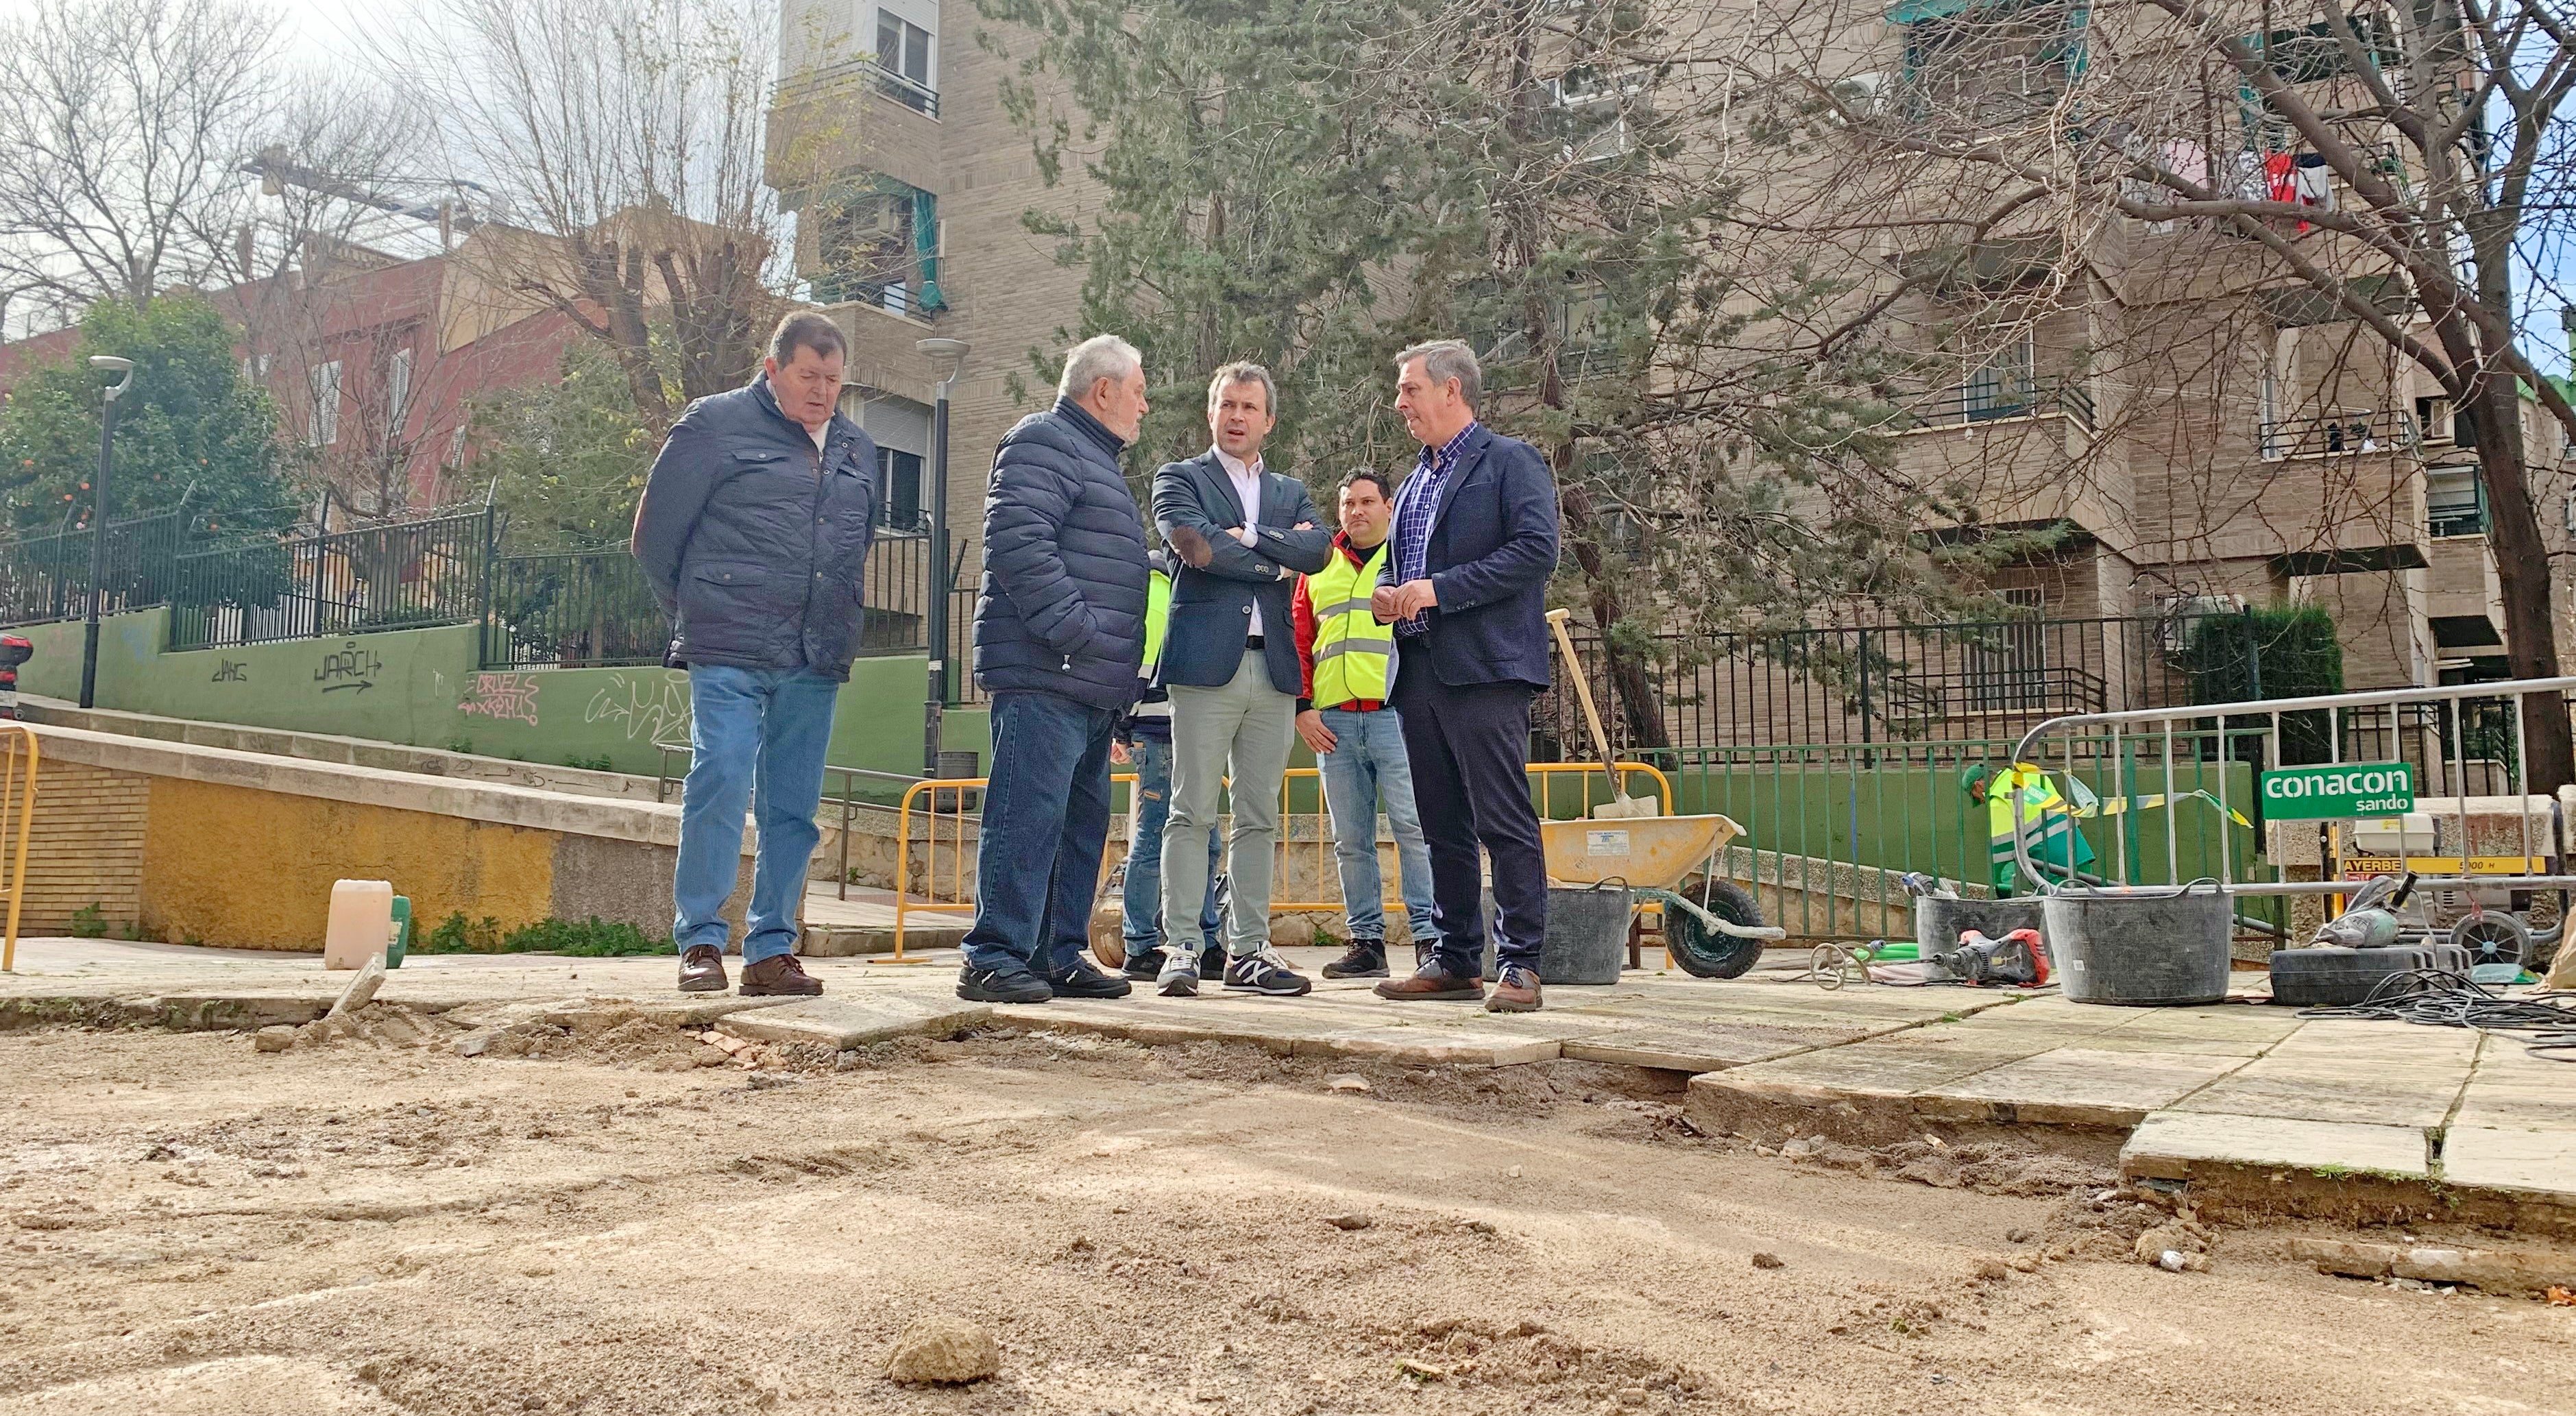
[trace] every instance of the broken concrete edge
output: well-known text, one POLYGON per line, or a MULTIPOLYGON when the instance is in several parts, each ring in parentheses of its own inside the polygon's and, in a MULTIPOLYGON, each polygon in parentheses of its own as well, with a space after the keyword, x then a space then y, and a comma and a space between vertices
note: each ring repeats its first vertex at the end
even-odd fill
POLYGON ((2181 1185, 2203 1213, 2237 1222, 2295 1216, 2363 1226, 2439 1222, 2464 1224, 2544 1237, 2576 1237, 2576 1192, 2461 1184, 2441 1171, 2435 1129, 2159 1112, 2132 1133, 2119 1158, 2124 1180, 2181 1185), (2186 1128, 2194 1122, 2247 1123, 2268 1139, 2274 1155, 2210 1153, 2208 1146, 2192 1146, 2186 1128), (2409 1166, 2386 1155, 2398 1132, 2421 1142, 2423 1159, 2409 1166), (2365 1158, 2376 1149, 2392 1164, 2347 1163, 2336 1155, 2365 1158), (2351 1133, 2348 1144, 2334 1145, 2333 1133, 2351 1133))
POLYGON ((909 1036, 948 1038, 991 1021, 994 1009, 988 1004, 964 1004, 922 1013, 896 1013, 869 1021, 867 1006, 811 999, 781 1000, 788 1006, 775 1010, 740 1010, 716 1020, 715 1031, 752 1041, 775 1043, 819 1043, 843 1051, 909 1036))
POLYGON ((2576 1288, 2576 1253, 2565 1251, 2523 1251, 2426 1244, 2399 1244, 2293 1235, 2286 1244, 2291 1258, 2313 1264, 2322 1272, 2361 1278, 2406 1278, 2424 1282, 2461 1285, 2513 1296, 2534 1296, 2551 1287, 2576 1288))
MULTIPOLYGON (((191 1032, 214 1031, 254 1032, 268 1026, 299 1026, 328 1017, 340 993, 169 994, 159 995, 70 994, 0 998, 0 1032, 58 1026, 191 1032)), ((581 1030, 586 1022, 602 1020, 607 1027, 634 1017, 669 1017, 673 1026, 703 1026, 734 1012, 784 1005, 799 999, 722 997, 650 999, 571 995, 554 999, 376 998, 427 1015, 501 1008, 522 1012, 529 1017, 581 1030)))

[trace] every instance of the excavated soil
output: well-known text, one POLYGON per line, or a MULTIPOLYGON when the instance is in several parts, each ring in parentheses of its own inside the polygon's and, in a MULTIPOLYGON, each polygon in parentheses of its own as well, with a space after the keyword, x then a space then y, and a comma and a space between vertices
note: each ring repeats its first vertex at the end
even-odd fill
POLYGON ((0 1104, 0 1413, 1081 1413, 1711 1413, 2566 1412, 2576 1400, 2576 1307, 2325 1277, 2284 1257, 2286 1231, 2215 1230, 2063 1154, 1921 1140, 1865 1151, 1795 1136, 1700 1137, 1681 1115, 1678 1078, 1577 1062, 1488 1070, 1316 1062, 1214 1045, 1151 1049, 1091 1037, 994 1034, 835 1052, 753 1045, 649 1020, 437 1019, 370 1010, 339 1025, 272 1037, 56 1030, 0 1035, 11 1096, 0 1104), (931 1314, 970 1319, 999 1339, 1000 1375, 967 1387, 900 1386, 882 1376, 899 1331, 931 1314), (2168 1247, 2206 1271, 2167 1272, 2149 1262, 2168 1247))

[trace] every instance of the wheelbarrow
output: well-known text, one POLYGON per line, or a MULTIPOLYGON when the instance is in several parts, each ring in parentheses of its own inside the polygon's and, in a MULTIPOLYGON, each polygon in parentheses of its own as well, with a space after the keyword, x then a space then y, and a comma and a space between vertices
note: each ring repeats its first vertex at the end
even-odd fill
POLYGON ((1716 854, 1743 833, 1739 825, 1723 814, 1541 821, 1541 831, 1550 883, 1579 886, 1622 880, 1634 896, 1659 909, 1667 952, 1686 972, 1698 977, 1735 978, 1748 971, 1759 958, 1764 942, 1785 938, 1785 929, 1763 926, 1754 896, 1715 874, 1716 854), (1695 871, 1704 875, 1703 897, 1695 902, 1678 891, 1695 871))

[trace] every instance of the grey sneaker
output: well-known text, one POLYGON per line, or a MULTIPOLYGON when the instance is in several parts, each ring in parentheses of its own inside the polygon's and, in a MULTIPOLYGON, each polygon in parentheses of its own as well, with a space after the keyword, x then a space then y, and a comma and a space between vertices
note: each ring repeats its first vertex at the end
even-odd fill
POLYGON ((1156 979, 1157 993, 1166 997, 1194 997, 1198 994, 1199 974, 1196 953, 1185 948, 1167 948, 1164 952, 1162 967, 1156 979))
POLYGON ((1310 981, 1290 970, 1273 949, 1265 947, 1254 953, 1233 958, 1226 967, 1223 986, 1227 991, 1242 991, 1281 997, 1304 995, 1311 990, 1310 981))

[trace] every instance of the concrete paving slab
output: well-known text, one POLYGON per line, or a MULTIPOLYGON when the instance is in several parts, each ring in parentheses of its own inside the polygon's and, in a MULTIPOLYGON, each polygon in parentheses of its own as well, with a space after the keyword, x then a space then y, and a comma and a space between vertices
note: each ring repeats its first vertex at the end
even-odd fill
POLYGON ((2446 1185, 2462 1190, 2502 1192, 2515 1198, 2539 1200, 2561 1207, 2576 1207, 2576 1127, 2553 1129, 2452 1128, 2443 1136, 2442 1177, 2446 1185))
POLYGON ((1914 1100, 1916 1113, 1940 1120, 2127 1128, 2244 1063, 2242 1058, 2068 1047, 2056 1049, 1922 1089, 1914 1100))
POLYGON ((2506 1129, 2558 1129, 2576 1125, 2576 1108, 2571 1108, 2568 1095, 2570 1069, 2563 1063, 2551 1062, 2528 1052, 2522 1037, 2492 1033, 2484 1038, 2478 1058, 2450 1123, 2455 1127, 2506 1129))
POLYGON ((2173 1105, 2175 1110, 2430 1129, 2444 1124, 2469 1074, 2468 1066, 2358 1066, 2355 1059, 2328 1060, 2315 1055, 2288 1058, 2276 1053, 2252 1061, 2223 1079, 2173 1105))
POLYGON ((729 1014, 716 1023, 717 1031, 752 1040, 782 1043, 817 1043, 841 1050, 911 1035, 946 1036, 987 1021, 994 1012, 990 1005, 881 996, 860 1000, 826 997, 796 1000, 779 1006, 729 1014))
POLYGON ((1802 1096, 1824 1098, 1846 1095, 1911 1097, 1920 1091, 2016 1061, 2040 1050, 1993 1050, 1970 1046, 1934 1047, 1898 1046, 1883 1041, 1812 1051, 1695 1078, 1694 1086, 1703 1083, 1786 1098, 1802 1096))
POLYGON ((2273 1054, 2286 1057, 2315 1056, 2389 1064, 2405 1063, 2469 1065, 2477 1055, 2479 1035, 2470 1029, 2342 1019, 2311 1020, 2276 1046, 2273 1054))
POLYGON ((2122 1171, 2131 1177, 2194 1180, 2206 1169, 2366 1172, 2407 1181, 2430 1179, 2426 1134, 2419 1128, 2255 1116, 2164 1111, 2146 1116, 2133 1131, 2121 1152, 2122 1171))
POLYGON ((1842 1034, 1823 1034, 1811 1029, 1715 1025, 1690 1028, 1640 1026, 1563 1040, 1562 1055, 1573 1059, 1699 1073, 1710 1072, 1799 1054, 1851 1040, 1842 1034))

